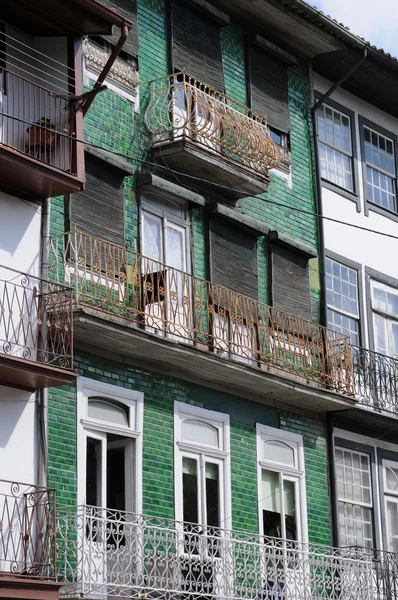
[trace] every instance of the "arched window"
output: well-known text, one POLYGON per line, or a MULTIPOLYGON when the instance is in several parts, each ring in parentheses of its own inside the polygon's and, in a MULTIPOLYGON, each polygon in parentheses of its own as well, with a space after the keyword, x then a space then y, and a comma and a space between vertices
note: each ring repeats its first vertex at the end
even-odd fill
POLYGON ((219 445, 219 433, 218 428, 208 423, 199 420, 187 419, 183 421, 183 440, 191 441, 206 444, 206 445, 218 447, 219 445))
POLYGON ((88 415, 89 419, 95 419, 118 425, 129 427, 129 408, 124 404, 115 400, 104 397, 89 397, 88 402, 88 415))

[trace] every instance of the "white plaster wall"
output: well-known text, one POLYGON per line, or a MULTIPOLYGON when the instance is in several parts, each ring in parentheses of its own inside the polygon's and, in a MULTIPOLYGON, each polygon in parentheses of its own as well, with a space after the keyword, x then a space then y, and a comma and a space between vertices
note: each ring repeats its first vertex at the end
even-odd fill
MULTIPOLYGON (((397 240, 337 223, 324 219, 325 248, 362 265, 362 291, 365 299, 365 281, 364 272, 366 266, 385 274, 398 279, 398 222, 370 210, 368 216, 365 215, 360 141, 358 116, 360 115, 391 132, 398 135, 398 120, 383 112, 343 90, 339 89, 331 95, 331 99, 355 113, 355 129, 357 152, 358 189, 360 204, 360 212, 357 212, 356 204, 338 193, 330 190, 323 186, 322 192, 323 214, 327 217, 359 226, 363 228, 374 230, 396 236, 397 240)), ((314 79, 314 87, 316 91, 322 94, 332 86, 330 82, 315 74, 314 79)), ((361 317, 365 326, 366 334, 368 318, 365 304, 361 317)), ((367 340, 363 340, 363 345, 368 345, 367 340)))
POLYGON ((9 195, 1 192, 0 193, 0 266, 7 266, 12 268, 32 275, 39 276, 40 272, 40 244, 41 222, 41 206, 9 195))
MULTIPOLYGON (((36 413, 35 406, 35 397, 33 393, 6 387, 0 385, 0 479, 3 479, 28 483, 37 483, 38 470, 37 465, 36 413)), ((0 492, 5 493, 6 487, 0 483, 0 492)))

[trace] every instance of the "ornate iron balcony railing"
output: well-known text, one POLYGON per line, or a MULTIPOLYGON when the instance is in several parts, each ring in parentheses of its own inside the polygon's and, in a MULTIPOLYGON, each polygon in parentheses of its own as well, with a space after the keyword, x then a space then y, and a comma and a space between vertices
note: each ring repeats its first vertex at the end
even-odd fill
POLYGON ((55 489, 9 481, 0 480, 0 574, 27 578, 56 579, 55 513, 55 489))
POLYGON ((76 175, 76 151, 75 120, 71 111, 66 90, 64 96, 59 96, 60 90, 53 92, 6 69, 1 68, 2 85, 6 91, 0 104, 0 146, 4 146, 18 153, 29 156, 39 162, 44 163, 64 172, 76 175))
POLYGON ((353 359, 355 390, 355 395, 359 403, 373 408, 377 410, 398 413, 398 360, 394 358, 363 348, 353 346, 353 359))
POLYGON ((135 323, 146 331, 208 351, 222 357, 238 361, 249 366, 266 370, 275 369, 327 387, 340 394, 354 396, 351 347, 348 337, 311 322, 283 312, 253 299, 126 249, 78 232, 73 232, 52 239, 50 253, 54 275, 58 281, 65 281, 74 288, 74 305, 92 309, 135 323))
POLYGON ((71 288, 64 285, 28 274, 0 265, 0 354, 4 354, 12 358, 19 358, 67 370, 73 370, 73 319, 72 292, 71 288))
POLYGON ((150 100, 145 116, 145 123, 153 138, 153 145, 158 146, 181 140, 187 140, 216 154, 224 156, 234 163, 264 175, 272 168, 282 165, 286 167, 291 164, 290 152, 274 142, 270 136, 266 117, 253 111, 246 106, 217 91, 186 73, 178 73, 151 81, 151 93, 150 100))
POLYGON ((335 598, 350 600, 375 600, 372 554, 352 550, 343 550, 312 544, 308 544, 227 530, 87 506, 80 506, 63 511, 57 515, 57 553, 59 568, 59 579, 67 584, 60 590, 61 597, 113 597, 150 599, 165 598, 171 600, 192 599, 213 600, 217 598, 236 600, 328 600, 335 598))

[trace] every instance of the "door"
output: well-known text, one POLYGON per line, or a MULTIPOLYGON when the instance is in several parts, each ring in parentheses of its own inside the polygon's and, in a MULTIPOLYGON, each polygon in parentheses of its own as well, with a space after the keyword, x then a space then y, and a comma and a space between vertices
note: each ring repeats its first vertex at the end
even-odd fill
POLYGON ((161 335, 165 335, 172 339, 192 339, 192 281, 188 270, 189 266, 187 244, 188 226, 173 221, 167 217, 163 217, 144 211, 143 216, 143 253, 145 257, 142 262, 143 300, 145 308, 145 321, 147 329, 161 335))
POLYGON ((109 596, 116 587, 129 588, 133 586, 136 573, 135 549, 136 535, 132 513, 132 504, 133 440, 100 432, 86 431, 86 488, 85 531, 86 541, 83 559, 86 583, 84 593, 92 593, 98 597, 109 596))

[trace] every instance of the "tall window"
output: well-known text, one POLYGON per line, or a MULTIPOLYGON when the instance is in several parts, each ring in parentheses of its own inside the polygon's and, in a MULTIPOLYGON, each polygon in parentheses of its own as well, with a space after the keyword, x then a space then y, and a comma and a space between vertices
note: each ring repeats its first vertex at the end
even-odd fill
POLYGON ((373 320, 375 344, 375 350, 387 356, 398 357, 398 290, 395 289, 376 281, 371 281, 371 296, 373 315, 373 320))
POLYGON ((338 110, 324 104, 318 111, 317 120, 319 140, 319 147, 321 170, 321 177, 351 192, 354 191, 353 158, 352 134, 351 129, 351 118, 338 110))
POLYGON ((366 196, 367 200, 391 211, 396 211, 396 184, 395 180, 396 176, 394 143, 393 140, 375 131, 364 125, 363 132, 364 155, 363 159, 365 163, 366 196))
POLYGON ((335 446, 335 466, 337 486, 340 547, 358 546, 369 548, 373 548, 373 502, 371 484, 371 468, 370 455, 345 448, 335 446))
POLYGON ((357 346, 359 342, 359 311, 358 288, 358 272, 355 270, 327 257, 325 262, 326 274, 327 310, 328 327, 336 331, 350 336, 351 342, 357 346))
POLYGON ((398 463, 387 460, 383 460, 384 489, 384 494, 386 521, 387 547, 388 551, 398 553, 398 463))
POLYGON ((290 540, 305 541, 305 494, 303 444, 301 436, 257 424, 257 448, 259 472, 259 481, 260 531, 262 535, 290 540))

